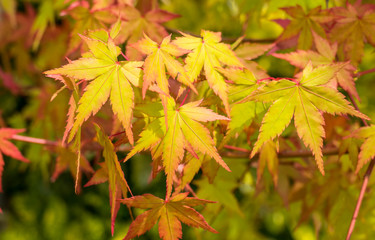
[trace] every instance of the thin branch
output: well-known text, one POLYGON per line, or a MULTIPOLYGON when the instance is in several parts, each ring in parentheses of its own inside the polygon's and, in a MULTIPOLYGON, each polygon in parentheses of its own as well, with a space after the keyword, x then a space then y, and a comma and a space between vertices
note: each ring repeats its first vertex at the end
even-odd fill
MULTIPOLYGON (((262 39, 245 38, 241 41, 244 42, 261 43, 271 43, 275 42, 276 38, 262 39)), ((222 41, 224 42, 231 43, 236 41, 237 39, 238 38, 230 37, 222 37, 222 41)), ((166 27, 165 27, 168 32, 180 35, 181 33, 181 31, 178 31, 178 30, 166 27)), ((186 31, 182 31, 185 33, 195 37, 200 37, 199 35, 186 31)))
POLYGON ((356 76, 356 77, 360 77, 367 74, 374 72, 375 72, 375 68, 371 68, 373 69, 370 69, 363 71, 357 73, 356 76))
POLYGON ((364 177, 363 182, 361 188, 360 194, 358 198, 354 213, 350 224, 346 238, 346 240, 348 240, 350 239, 354 229, 358 215, 363 199, 365 194, 369 179, 371 175, 375 162, 374 160, 372 160, 368 168, 364 177))
MULTIPOLYGON (((360 209, 363 201, 364 195, 365 194, 369 179, 373 170, 375 163, 375 159, 372 159, 368 167, 363 180, 360 193, 357 201, 355 209, 348 231, 346 238, 346 240, 350 239, 354 229, 358 215, 360 209)), ((358 106, 356 103, 352 95, 349 93, 350 100, 351 100, 353 105, 358 112, 359 110, 358 106)), ((365 126, 369 126, 369 125, 366 120, 362 119, 363 123, 365 126)))
POLYGON ((13 134, 12 139, 15 140, 26 142, 38 144, 45 145, 55 146, 59 146, 60 144, 60 143, 56 141, 52 141, 44 139, 31 137, 18 135, 14 135, 13 134))
MULTIPOLYGON (((308 157, 312 157, 314 156, 312 152, 312 151, 305 149, 301 150, 297 150, 293 151, 294 150, 288 150, 282 151, 278 153, 278 157, 279 159, 283 158, 287 158, 308 157)), ((237 151, 229 152, 221 152, 221 156, 237 158, 248 158, 251 152, 246 149, 244 149, 226 145, 225 148, 230 149, 236 150, 237 151)), ((322 151, 323 155, 327 156, 330 155, 338 155, 339 153, 339 149, 330 147, 331 148, 323 148, 322 151)), ((259 154, 257 154, 251 159, 257 159, 259 158, 259 154)))

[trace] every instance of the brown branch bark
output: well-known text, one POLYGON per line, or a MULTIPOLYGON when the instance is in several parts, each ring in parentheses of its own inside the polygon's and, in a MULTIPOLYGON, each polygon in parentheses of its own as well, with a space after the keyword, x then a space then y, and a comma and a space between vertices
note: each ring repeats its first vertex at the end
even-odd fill
MULTIPOLYGON (((349 240, 354 230, 359 211, 361 207, 363 199, 365 194, 369 179, 373 170, 375 164, 375 160, 373 159, 372 159, 368 167, 363 180, 359 196, 356 205, 352 218, 348 231, 346 238, 346 240, 349 240)), ((352 95, 350 93, 349 95, 350 99, 355 109, 359 111, 358 105, 356 103, 352 95)), ((366 120, 362 119, 363 123, 365 126, 369 126, 369 125, 366 120)))

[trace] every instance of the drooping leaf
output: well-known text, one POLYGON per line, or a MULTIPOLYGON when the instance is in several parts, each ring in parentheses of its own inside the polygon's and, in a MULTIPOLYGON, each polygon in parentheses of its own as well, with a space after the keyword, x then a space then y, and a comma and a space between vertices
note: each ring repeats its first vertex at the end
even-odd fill
POLYGON ((127 156, 125 162, 135 154, 146 149, 151 149, 153 153, 154 162, 157 157, 162 157, 164 170, 167 176, 167 197, 169 197, 172 191, 173 178, 178 165, 181 161, 184 155, 184 149, 188 150, 191 146, 192 150, 198 153, 206 154, 216 160, 221 166, 230 171, 228 167, 218 153, 213 140, 210 135, 209 131, 199 122, 203 122, 219 120, 229 120, 228 118, 219 115, 208 109, 199 106, 201 101, 187 103, 182 106, 178 106, 172 98, 168 98, 168 130, 163 121, 164 116, 159 117, 147 126, 145 130, 141 133, 141 137, 133 149, 127 156))
POLYGON ((375 46, 375 37, 373 33, 375 30, 375 4, 362 4, 361 0, 357 0, 353 5, 347 2, 346 7, 338 7, 332 8, 332 13, 336 17, 334 26, 329 35, 331 40, 339 44, 339 49, 338 51, 340 60, 350 60, 355 67, 361 60, 364 50, 364 38, 372 45, 375 46))
POLYGON ((12 158, 28 163, 30 161, 29 160, 25 158, 14 144, 9 141, 13 136, 19 133, 26 131, 23 129, 0 128, 0 192, 2 192, 2 183, 1 185, 2 174, 4 167, 4 160, 2 154, 4 154, 12 158))
MULTIPOLYGON (((310 50, 298 50, 295 52, 284 54, 273 54, 273 56, 286 60, 295 66, 302 69, 310 62, 315 67, 329 64, 336 63, 335 59, 337 51, 337 43, 331 45, 327 40, 314 33, 314 41, 317 51, 317 52, 310 50)), ((353 73, 355 69, 353 65, 348 63, 341 69, 337 73, 333 80, 339 84, 343 89, 350 93, 358 99, 359 97, 354 84, 353 73)))
POLYGON ((101 128, 96 124, 95 127, 97 133, 96 137, 101 146, 104 147, 103 154, 105 161, 105 165, 100 169, 97 172, 86 186, 99 183, 105 179, 105 172, 107 173, 106 176, 108 180, 109 185, 109 189, 111 212, 111 231, 113 236, 114 231, 115 223, 116 216, 120 206, 117 200, 118 199, 126 196, 128 190, 132 194, 130 189, 125 178, 112 143, 101 128))
POLYGON ((80 193, 81 189, 82 171, 93 174, 94 172, 87 159, 83 156, 78 156, 79 153, 77 153, 71 149, 62 147, 57 147, 56 152, 58 153, 58 157, 56 159, 55 168, 51 178, 52 182, 56 180, 60 174, 68 168, 74 178, 79 178, 75 180, 78 183, 76 191, 78 193, 80 193), (78 173, 77 171, 77 160, 78 158, 80 162, 79 165, 78 173))
POLYGON ((326 65, 315 68, 310 63, 305 68, 300 78, 294 81, 286 80, 273 81, 255 91, 248 100, 253 100, 267 102, 273 102, 263 119, 258 138, 252 151, 251 156, 255 155, 263 145, 267 141, 280 135, 289 124, 293 116, 298 135, 302 139, 306 146, 310 148, 315 156, 315 159, 322 174, 324 174, 322 152, 323 138, 325 134, 323 129, 324 121, 322 116, 322 112, 333 114, 350 114, 368 120, 367 116, 357 111, 345 100, 344 96, 335 89, 327 87, 325 84, 332 79, 335 75, 344 65, 326 65))
POLYGON ((118 61, 117 57, 120 53, 120 48, 116 46, 111 38, 107 38, 108 42, 104 42, 85 37, 83 37, 90 50, 89 57, 80 58, 60 68, 51 70, 44 72, 48 75, 52 74, 54 75, 59 74, 77 79, 84 79, 92 82, 87 86, 81 100, 80 98, 76 116, 67 141, 71 141, 83 123, 92 115, 97 113, 105 102, 110 98, 113 110, 121 122, 125 130, 130 143, 133 144, 133 137, 131 125, 134 94, 130 83, 136 86, 138 86, 143 62, 129 61, 118 61))
POLYGON ((372 125, 368 127, 363 127, 353 133, 353 136, 358 138, 365 139, 364 143, 361 145, 361 149, 358 157, 358 161, 356 169, 356 173, 358 173, 361 168, 373 158, 375 157, 375 147, 374 149, 375 143, 375 125, 372 125))
POLYGON ((274 186, 277 187, 278 181, 278 168, 279 162, 276 149, 276 145, 273 140, 268 140, 262 147, 260 151, 257 170, 257 185, 258 185, 263 175, 266 164, 268 169, 272 176, 273 180, 274 186))
POLYGON ((208 203, 212 203, 214 202, 191 197, 187 197, 189 193, 180 193, 173 196, 167 201, 154 196, 150 194, 146 194, 129 198, 119 200, 119 202, 125 204, 129 207, 134 207, 148 210, 137 217, 131 224, 128 232, 124 239, 126 240, 134 238, 143 234, 150 229, 159 221, 158 226, 159 236, 164 240, 177 240, 182 238, 181 222, 182 222, 192 227, 201 228, 216 233, 218 232, 211 227, 210 227, 203 217, 203 216, 193 209, 194 206, 202 205, 208 203))
POLYGON ((222 100, 227 114, 230 115, 230 110, 228 100, 228 88, 223 76, 219 73, 217 69, 223 67, 224 65, 242 67, 243 65, 238 59, 228 45, 221 43, 221 35, 220 33, 201 30, 201 38, 182 33, 183 37, 178 37, 173 42, 179 47, 183 49, 191 50, 186 59, 186 68, 194 82, 198 78, 203 68, 208 83, 213 90, 222 100))
POLYGON ((304 9, 299 5, 295 5, 297 6, 281 8, 292 18, 289 23, 285 28, 283 32, 278 39, 277 42, 285 41, 293 37, 297 36, 298 40, 297 49, 310 49, 313 42, 312 31, 325 38, 326 34, 322 24, 332 21, 334 17, 330 15, 328 11, 322 10, 320 6, 310 10, 311 11, 305 12, 304 9))

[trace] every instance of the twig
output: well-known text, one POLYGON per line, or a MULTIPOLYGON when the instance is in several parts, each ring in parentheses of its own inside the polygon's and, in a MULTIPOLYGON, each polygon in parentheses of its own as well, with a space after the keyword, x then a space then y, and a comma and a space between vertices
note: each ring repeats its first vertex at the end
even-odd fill
MULTIPOLYGON (((361 189, 356 205, 351 222, 348 231, 346 238, 346 240, 350 239, 354 229, 358 215, 359 211, 361 207, 365 192, 366 192, 367 185, 375 164, 375 160, 373 159, 372 159, 366 171, 362 184, 361 189)), ((359 110, 358 106, 356 103, 352 95, 349 92, 349 97, 353 105, 358 112, 359 110)), ((369 126, 369 125, 366 120, 362 119, 363 123, 365 126, 369 126)))
MULTIPOLYGON (((244 42, 261 43, 271 43, 275 42, 276 39, 272 38, 266 39, 259 39, 245 38, 241 41, 244 42)), ((222 41, 229 43, 235 42, 237 39, 238 38, 228 37, 222 37, 222 41)), ((178 30, 166 27, 166 29, 168 32, 180 35, 181 34, 178 30)), ((195 37, 200 37, 199 35, 186 31, 182 31, 185 33, 195 37)))
POLYGON ((358 215, 363 199, 365 194, 369 179, 371 175, 375 162, 374 160, 372 160, 368 168, 364 177, 364 178, 361 189, 360 194, 358 198, 354 213, 350 224, 346 238, 346 240, 348 240, 350 239, 354 229, 358 215))
POLYGON ((359 77, 370 73, 375 72, 375 68, 371 68, 373 69, 370 69, 363 71, 357 73, 356 76, 359 77))
POLYGON ((31 137, 18 135, 14 135, 13 134, 12 139, 15 140, 26 142, 38 144, 45 145, 55 146, 59 146, 60 144, 59 142, 43 139, 31 137))
MULTIPOLYGON (((278 153, 278 158, 289 158, 306 157, 310 157, 314 156, 311 150, 298 150, 294 151, 290 150, 286 150, 278 153)), ((231 146, 226 145, 225 148, 230 149, 237 150, 234 152, 221 152, 221 156, 239 158, 248 158, 250 153, 248 150, 231 146)), ((330 147, 331 148, 323 148, 322 151, 323 155, 327 156, 328 155, 338 155, 339 153, 339 149, 330 147)), ((259 154, 257 154, 251 159, 257 159, 259 158, 259 154)))

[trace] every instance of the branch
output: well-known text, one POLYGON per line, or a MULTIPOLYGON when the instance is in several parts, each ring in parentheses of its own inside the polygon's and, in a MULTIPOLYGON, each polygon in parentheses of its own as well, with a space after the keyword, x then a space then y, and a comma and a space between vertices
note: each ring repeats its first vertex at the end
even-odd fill
POLYGON ((374 72, 375 72, 375 68, 371 68, 373 69, 370 69, 363 71, 357 73, 356 76, 356 77, 360 77, 367 74, 374 72))
MULTIPOLYGON (((346 238, 346 240, 350 239, 354 229, 358 215, 359 211, 361 207, 365 192, 366 192, 367 185, 375 164, 375 159, 372 159, 370 163, 364 176, 363 182, 361 188, 361 189, 356 205, 350 225, 348 231, 346 238)), ((357 111, 359 111, 358 105, 356 103, 352 95, 349 92, 349 97, 354 106, 357 111)), ((369 125, 366 120, 362 119, 363 123, 365 126, 369 126, 369 125)), ((371 72, 375 72, 375 69, 369 69, 371 70, 367 70, 367 73, 371 72)))
MULTIPOLYGON (((273 38, 265 39, 259 39, 245 38, 241 41, 244 42, 261 43, 272 43, 276 41, 277 40, 273 38)), ((238 38, 230 37, 222 37, 222 41, 224 42, 231 43, 235 42, 238 38)), ((178 30, 166 27, 165 28, 168 32, 180 35, 181 33, 181 31, 178 31, 178 30)), ((185 33, 195 37, 200 37, 202 36, 186 31, 183 32, 185 33)))
MULTIPOLYGON (((295 150, 297 151, 288 150, 282 151, 278 153, 278 158, 287 158, 308 157, 312 157, 314 156, 312 152, 312 151, 305 149, 307 150, 295 150)), ((221 152, 221 156, 237 158, 248 158, 250 154, 249 150, 236 147, 232 146, 225 145, 224 147, 228 149, 232 149, 237 151, 235 152, 221 152)), ((331 148, 324 148, 322 149, 323 155, 327 156, 328 155, 338 155, 339 153, 339 149, 330 147, 331 148)), ((259 158, 259 154, 257 154, 251 159, 257 159, 259 158)))
POLYGON ((38 144, 45 145, 55 146, 59 146, 60 144, 60 143, 56 141, 52 141, 44 139, 31 137, 18 135, 14 135, 11 137, 14 141, 15 140, 26 142, 38 144))

